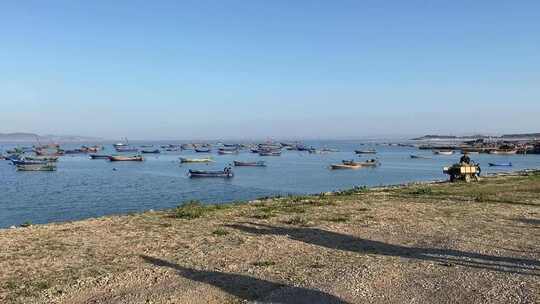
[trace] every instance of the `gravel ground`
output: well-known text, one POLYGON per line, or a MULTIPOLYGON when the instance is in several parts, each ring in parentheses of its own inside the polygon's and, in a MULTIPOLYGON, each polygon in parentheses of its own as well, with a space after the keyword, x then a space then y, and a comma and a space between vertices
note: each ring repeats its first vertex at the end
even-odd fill
POLYGON ((0 231, 0 303, 540 303, 540 174, 533 174, 487 178, 477 184, 426 184, 366 190, 362 189, 326 195, 258 200, 248 204, 206 208, 195 204, 180 209, 92 219, 69 223, 42 225, 0 231))

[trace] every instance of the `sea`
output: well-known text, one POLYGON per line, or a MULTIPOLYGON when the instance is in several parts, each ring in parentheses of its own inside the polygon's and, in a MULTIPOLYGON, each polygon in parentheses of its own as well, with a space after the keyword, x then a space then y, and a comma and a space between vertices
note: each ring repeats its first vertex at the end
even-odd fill
MULTIPOLYGON (((107 160, 92 160, 85 154, 61 157, 56 172, 18 172, 9 161, 0 161, 0 229, 29 222, 36 224, 71 221, 103 216, 172 208, 194 199, 209 204, 218 204, 236 201, 246 201, 269 196, 311 194, 347 189, 356 186, 375 186, 399 184, 420 181, 444 180, 443 167, 457 162, 461 155, 457 153, 451 156, 435 155, 429 150, 420 150, 416 148, 390 145, 377 141, 328 140, 324 141, 304 141, 306 145, 318 148, 326 147, 340 150, 324 154, 314 154, 296 151, 283 151, 282 155, 263 157, 245 150, 236 155, 218 155, 216 150, 209 154, 197 153, 188 150, 155 154, 145 154, 145 162, 111 162, 107 160), (267 167, 234 167, 234 178, 188 178, 188 169, 219 170, 231 164, 234 160, 247 161, 265 160, 267 167), (329 165, 346 160, 364 160, 377 157, 381 165, 377 167, 354 170, 330 170, 329 165), (202 158, 210 155, 216 162, 209 164, 180 164, 179 156, 202 158), (355 149, 375 149, 377 154, 355 155, 355 149), (410 159, 411 154, 426 156, 430 159, 410 159)), ((477 154, 470 157, 482 166, 482 174, 523 169, 540 168, 540 155, 499 155, 477 154), (489 167, 489 163, 511 162, 513 167, 489 167)), ((183 143, 182 142, 132 142, 131 146, 152 145, 157 149, 162 145, 183 143)), ((18 146, 32 146, 19 143, 0 143, 0 152, 18 146)), ((112 144, 106 142, 100 154, 115 154, 112 144)), ((61 145, 65 149, 79 148, 83 143, 61 145)))

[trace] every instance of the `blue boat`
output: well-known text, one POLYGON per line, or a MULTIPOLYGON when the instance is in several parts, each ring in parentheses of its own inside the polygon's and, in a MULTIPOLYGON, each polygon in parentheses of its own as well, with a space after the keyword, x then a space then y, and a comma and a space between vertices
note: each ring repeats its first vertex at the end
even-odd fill
POLYGON ((512 163, 510 162, 506 163, 488 163, 489 166, 495 166, 510 167, 512 166, 512 163))
POLYGON ((44 165, 50 163, 49 161, 37 160, 30 160, 19 159, 15 160, 11 160, 13 165, 44 165))
POLYGON ((159 154, 160 152, 160 150, 158 149, 154 149, 156 150, 142 150, 141 153, 148 154, 159 154))

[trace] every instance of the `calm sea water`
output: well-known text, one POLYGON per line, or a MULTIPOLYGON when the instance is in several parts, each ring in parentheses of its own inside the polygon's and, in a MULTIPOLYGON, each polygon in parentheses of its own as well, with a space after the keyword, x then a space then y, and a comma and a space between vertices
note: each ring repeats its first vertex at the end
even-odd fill
MULTIPOLYGON (((261 157, 246 151, 236 155, 211 155, 216 162, 212 164, 179 164, 179 155, 201 157, 205 155, 188 151, 163 153, 158 155, 146 155, 146 162, 110 162, 106 160, 90 160, 87 155, 67 156, 60 158, 57 172, 19 172, 7 161, 0 161, 0 228, 25 222, 42 223, 74 220, 113 214, 122 214, 137 211, 154 210, 174 207, 188 200, 198 200, 208 203, 220 203, 283 194, 302 194, 317 193, 348 188, 358 185, 376 186, 416 181, 445 179, 442 167, 456 162, 461 155, 437 156, 430 151, 421 151, 414 148, 368 144, 362 145, 360 141, 305 142, 312 146, 338 148, 340 152, 325 154, 310 154, 306 152, 284 151, 281 157, 261 157), (250 167, 234 168, 235 177, 231 179, 190 179, 186 174, 189 169, 221 169, 234 160, 257 160, 264 159, 268 166, 264 168, 250 167), (375 148, 378 152, 376 156, 382 163, 381 167, 356 170, 329 170, 327 166, 345 159, 363 159, 375 157, 371 155, 357 157, 352 151, 359 149, 375 148), (433 159, 410 159, 409 154, 427 155, 433 159)), ((540 155, 526 155, 504 156, 482 155, 472 155, 473 160, 481 163, 484 173, 540 167, 540 155), (505 162, 512 161, 512 168, 488 167, 487 162, 505 162)), ((1 144, 0 151, 14 147, 13 144, 1 144)), ((113 153, 112 145, 106 145, 105 153, 113 153)), ((67 149, 81 146, 77 145, 63 145, 67 149)), ((155 147, 166 143, 154 143, 155 147)), ((131 143, 138 146, 144 143, 131 143)))

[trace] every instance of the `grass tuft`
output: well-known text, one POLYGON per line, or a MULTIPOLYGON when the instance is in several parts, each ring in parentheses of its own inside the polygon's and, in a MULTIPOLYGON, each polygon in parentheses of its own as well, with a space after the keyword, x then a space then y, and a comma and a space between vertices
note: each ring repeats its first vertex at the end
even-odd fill
POLYGON ((211 233, 214 235, 219 236, 224 236, 229 234, 230 232, 222 228, 219 228, 215 230, 211 233))
POLYGON ((23 223, 19 226, 24 227, 28 227, 32 226, 32 222, 31 221, 27 221, 23 223))
POLYGON ((304 226, 308 224, 308 220, 304 217, 299 216, 295 216, 293 217, 288 219, 283 222, 290 225, 293 225, 304 226))
POLYGON ((409 194, 416 195, 432 195, 433 193, 433 192, 432 188, 426 187, 422 187, 424 188, 419 188, 411 190, 409 193, 409 194))
POLYGON ((346 196, 351 195, 368 192, 369 190, 370 189, 366 186, 356 186, 352 188, 336 192, 335 193, 336 196, 346 196))
POLYGON ((194 219, 202 217, 210 214, 214 212, 219 210, 223 210, 231 208, 231 206, 227 204, 213 205, 205 205, 200 202, 201 201, 193 200, 177 207, 174 211, 174 217, 182 219, 194 219))

